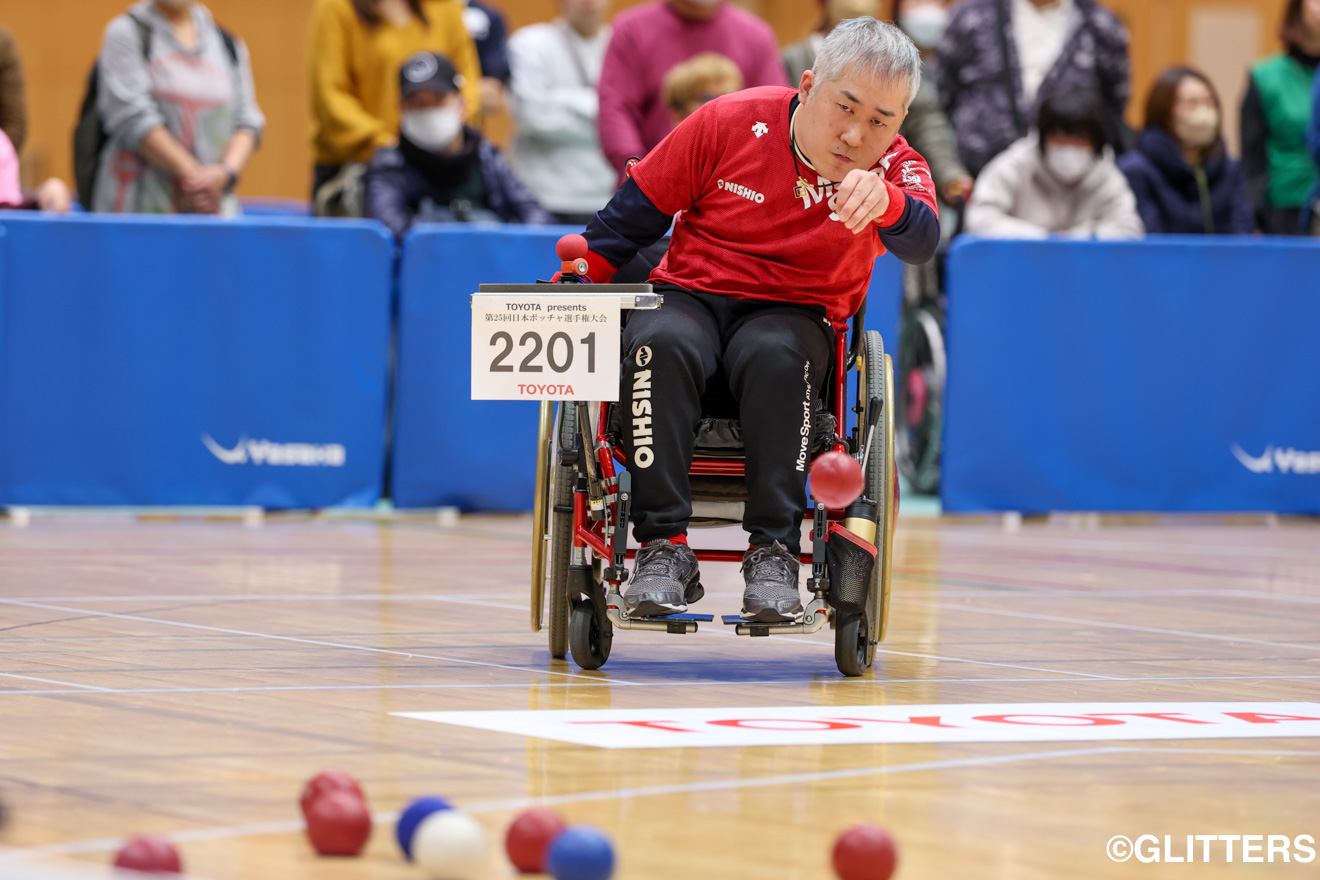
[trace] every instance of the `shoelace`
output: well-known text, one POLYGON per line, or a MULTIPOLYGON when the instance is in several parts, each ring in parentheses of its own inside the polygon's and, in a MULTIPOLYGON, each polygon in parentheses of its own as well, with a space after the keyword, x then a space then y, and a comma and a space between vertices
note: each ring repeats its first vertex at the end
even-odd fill
POLYGON ((764 578, 774 578, 781 572, 790 577, 794 577, 793 560, 788 550, 777 543, 754 548, 747 553, 742 564, 742 569, 745 573, 750 569, 752 581, 764 578))
MULTIPOLYGON (((679 556, 680 552, 677 546, 667 541, 658 541, 653 544, 649 543, 643 546, 637 555, 637 566, 639 574, 644 566, 649 566, 653 564, 664 567, 666 577, 678 580, 681 563, 679 556)), ((649 571, 647 576, 654 576, 649 571)))

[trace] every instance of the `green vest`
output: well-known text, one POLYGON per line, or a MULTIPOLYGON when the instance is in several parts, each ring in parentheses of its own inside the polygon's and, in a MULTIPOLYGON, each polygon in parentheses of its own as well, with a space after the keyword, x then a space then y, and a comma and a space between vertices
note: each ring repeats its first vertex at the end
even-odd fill
POLYGON ((1305 148, 1305 133, 1310 117, 1314 72, 1289 55, 1277 54, 1257 64, 1252 70, 1252 77, 1261 99, 1268 132, 1266 145, 1269 180, 1267 196, 1271 207, 1286 209, 1301 208, 1317 180, 1317 170, 1305 148))

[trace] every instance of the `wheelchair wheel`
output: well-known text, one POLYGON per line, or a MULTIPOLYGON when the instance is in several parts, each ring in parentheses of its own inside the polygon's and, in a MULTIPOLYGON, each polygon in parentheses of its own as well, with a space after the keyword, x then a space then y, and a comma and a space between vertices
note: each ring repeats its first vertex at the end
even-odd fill
POLYGON ((937 315, 927 308, 918 308, 910 314, 904 323, 899 345, 899 372, 901 387, 898 397, 898 427, 896 455, 899 469, 918 493, 933 494, 939 486, 943 398, 947 368, 943 332, 937 315))
POLYGON ((596 620, 591 601, 583 600, 576 603, 572 610, 569 622, 568 640, 574 662, 584 670, 593 670, 602 667, 609 657, 612 640, 611 625, 606 621, 604 631, 596 620))
MULTIPOLYGON (((574 487, 577 475, 576 466, 555 463, 551 465, 554 475, 551 496, 553 500, 549 562, 550 593, 549 602, 549 642, 551 656, 560 660, 566 657, 569 649, 569 627, 571 604, 568 585, 568 576, 572 545, 573 515, 564 510, 572 508, 574 487)), ((561 403, 558 407, 559 418, 556 433, 556 449, 572 448, 578 428, 576 407, 569 403, 561 403)))
POLYGON ((835 627, 835 658, 838 669, 845 676, 854 677, 863 675, 871 665, 874 657, 874 647, 870 643, 870 628, 866 614, 841 613, 835 627))
MULTIPOLYGON (((894 404, 892 364, 884 352, 884 343, 880 334, 873 330, 865 333, 858 365, 858 424, 864 426, 869 422, 872 396, 882 401, 882 428, 873 440, 865 475, 865 495, 881 505, 876 535, 877 555, 865 609, 862 614, 841 614, 835 626, 835 649, 836 663, 841 673, 847 676, 863 675, 874 661, 876 644, 883 638, 888 612, 889 559, 894 512, 895 468, 894 461, 894 404)), ((858 441, 866 439, 859 434, 858 441)))

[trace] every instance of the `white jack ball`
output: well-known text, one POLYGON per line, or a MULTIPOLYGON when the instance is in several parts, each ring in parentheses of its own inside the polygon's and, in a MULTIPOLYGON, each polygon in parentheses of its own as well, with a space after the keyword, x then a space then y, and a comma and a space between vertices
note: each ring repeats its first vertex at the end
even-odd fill
POLYGON ((468 815, 457 810, 443 810, 430 815, 417 827, 412 844, 413 860, 431 880, 475 880, 481 875, 486 859, 486 840, 482 827, 468 815))

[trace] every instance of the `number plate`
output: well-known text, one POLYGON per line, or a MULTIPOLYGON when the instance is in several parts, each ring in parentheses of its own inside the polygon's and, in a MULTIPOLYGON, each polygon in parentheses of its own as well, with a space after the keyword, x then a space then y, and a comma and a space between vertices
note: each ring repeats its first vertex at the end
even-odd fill
POLYGON ((472 297, 472 400, 572 400, 617 401, 619 394, 620 335, 620 299, 619 295, 564 294, 477 294, 472 297))

